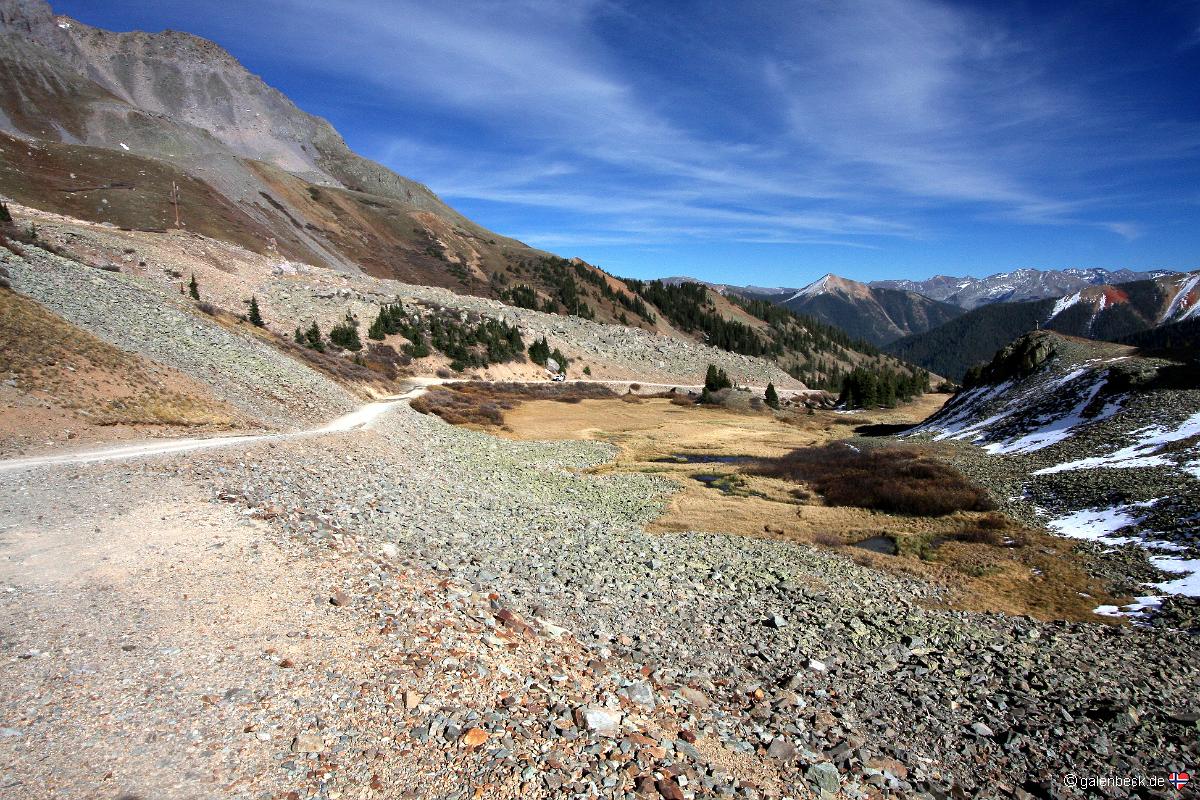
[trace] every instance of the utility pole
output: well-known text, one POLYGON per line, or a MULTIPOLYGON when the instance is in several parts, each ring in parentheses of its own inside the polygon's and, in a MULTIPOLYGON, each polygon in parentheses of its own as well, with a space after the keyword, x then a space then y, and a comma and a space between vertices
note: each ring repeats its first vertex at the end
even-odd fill
POLYGON ((170 202, 175 208, 175 227, 180 228, 179 219, 179 185, 173 180, 170 184, 170 202))

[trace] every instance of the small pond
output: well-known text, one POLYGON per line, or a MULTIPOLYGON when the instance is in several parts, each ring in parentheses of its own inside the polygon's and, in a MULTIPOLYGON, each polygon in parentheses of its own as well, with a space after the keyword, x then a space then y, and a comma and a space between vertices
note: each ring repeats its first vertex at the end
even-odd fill
POLYGON ((754 457, 737 455, 699 454, 689 453, 674 453, 669 456, 653 459, 651 463, 696 464, 710 463, 733 464, 746 463, 755 460, 754 457))
POLYGON ((855 543, 851 546, 886 555, 897 555, 899 551, 895 539, 889 536, 883 535, 876 535, 855 543))

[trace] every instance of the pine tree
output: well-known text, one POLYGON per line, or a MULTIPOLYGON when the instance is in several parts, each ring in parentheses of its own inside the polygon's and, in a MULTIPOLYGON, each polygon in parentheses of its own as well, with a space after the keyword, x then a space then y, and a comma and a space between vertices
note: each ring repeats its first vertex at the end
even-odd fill
POLYGON ((719 369, 714 365, 710 364, 707 369, 705 381, 705 387, 710 393, 733 387, 732 383, 723 369, 719 369))
POLYGON ((314 321, 307 330, 304 335, 306 346, 321 353, 325 351, 325 347, 318 324, 314 321))
POLYGON ((382 308, 376 319, 371 325, 368 330, 368 338, 374 340, 381 341, 387 336, 387 321, 382 308))
POLYGON ((356 352, 361 350, 362 346, 357 327, 357 321, 348 311, 345 320, 331 329, 329 335, 329 339, 331 343, 345 350, 356 352))
POLYGON ((780 406, 780 402, 778 394, 773 384, 774 383, 768 383, 764 397, 765 402, 770 408, 778 410, 780 406))
POLYGON ((197 281, 193 271, 189 285, 189 293, 193 300, 200 301, 200 296, 197 281))
POLYGON ((262 328, 266 326, 261 315, 259 307, 255 296, 252 296, 250 303, 248 318, 249 322, 255 326, 262 328))
POLYGON ((299 345, 306 345, 306 340, 305 335, 301 328, 297 326, 294 332, 294 342, 299 345))
POLYGON ((6 203, 0 201, 0 223, 12 223, 13 221, 10 211, 6 203))
POLYGON ((545 336, 543 336, 528 347, 528 353, 530 360, 539 365, 545 366, 551 354, 549 346, 545 336))

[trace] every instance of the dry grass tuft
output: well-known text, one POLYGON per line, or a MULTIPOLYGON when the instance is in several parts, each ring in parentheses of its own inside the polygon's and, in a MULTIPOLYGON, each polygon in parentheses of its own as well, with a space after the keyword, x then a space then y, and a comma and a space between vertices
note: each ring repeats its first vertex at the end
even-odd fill
POLYGON ((906 448, 885 448, 859 450, 839 443, 817 448, 801 448, 779 458, 761 460, 747 467, 746 473, 806 483, 823 496, 827 504, 834 506, 850 506, 916 516, 941 516, 958 511, 989 511, 995 507, 984 489, 973 484, 954 468, 932 458, 921 450, 906 448))
POLYGON ((18 390, 80 414, 81 420, 93 425, 152 425, 232 427, 239 416, 235 410, 211 396, 208 389, 183 375, 116 348, 55 315, 36 302, 7 289, 0 289, 0 373, 9 375, 18 390))

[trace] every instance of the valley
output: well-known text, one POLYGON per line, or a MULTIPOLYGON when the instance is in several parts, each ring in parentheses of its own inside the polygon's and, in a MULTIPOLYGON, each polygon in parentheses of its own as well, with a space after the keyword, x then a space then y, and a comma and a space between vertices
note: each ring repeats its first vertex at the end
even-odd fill
MULTIPOLYGON (((726 114, 743 92, 664 93, 681 79, 666 76, 636 120, 603 114, 633 103, 637 86, 571 57, 600 39, 548 6, 495 41, 473 34, 524 8, 454 9, 305 7, 245 64, 266 67, 305 25, 376 15, 344 69, 394 53, 423 60, 352 86, 321 59, 295 103, 216 42, 178 31, 110 31, 56 12, 43 0, 0 0, 0 800, 491 800, 698 800, 1158 799, 1185 795, 1200 755, 1200 274, 1193 269, 1018 269, 984 275, 990 261, 1017 262, 1027 225, 1121 238, 1127 254, 1171 226, 1072 217, 1090 204, 1042 201, 947 150, 906 172, 895 147, 884 164, 870 162, 871 141, 797 148, 750 116, 710 140, 664 116, 680 105, 726 114), (423 164, 458 201, 504 225, 479 225, 425 186, 353 151, 346 140, 368 142, 387 163, 423 164), (901 188, 944 161, 963 168, 926 195, 901 198, 901 188), (991 187, 987 207, 938 218, 965 185, 991 187), (972 264, 968 277, 895 272, 894 263, 955 263, 972 264), (354 127, 345 133, 300 107, 323 93, 354 127), (507 115, 541 91, 552 92, 553 117, 507 115), (492 124, 505 127, 502 159, 475 160, 492 124), (848 264, 876 265, 873 281, 827 271, 848 264), (600 269, 595 253, 624 256, 636 271, 600 269), (484 73, 468 79, 445 66, 483 57, 484 73), (1155 788, 1089 784, 1117 776, 1156 781, 1155 788), (534 245, 579 241, 583 257, 534 245), (564 38, 539 50, 543 22, 564 38), (441 103, 470 105, 469 122, 441 103)), ((865 55, 851 47, 810 75, 790 38, 786 67, 769 64, 770 89, 849 69, 865 55)), ((929 29, 961 31, 878 8, 885 34, 942 60, 929 29)), ((782 105, 800 137, 828 127, 817 111, 856 94, 834 81, 830 97, 782 105)), ((891 57, 868 106, 893 107, 908 61, 891 57)), ((720 38, 775 29, 744 4, 720 38)), ((228 24, 288 4, 226 5, 203 13, 228 24)), ((912 136, 941 145, 945 131, 912 125, 912 136)), ((952 120, 932 103, 903 116, 952 120)), ((649 54, 688 48, 631 38, 649 54)), ((650 5, 607 22, 636 27, 650 5)), ((848 127, 897 133, 847 113, 848 127)), ((336 53, 341 34, 322 30, 320 47, 336 53)), ((739 74, 734 59, 705 75, 739 74)))

